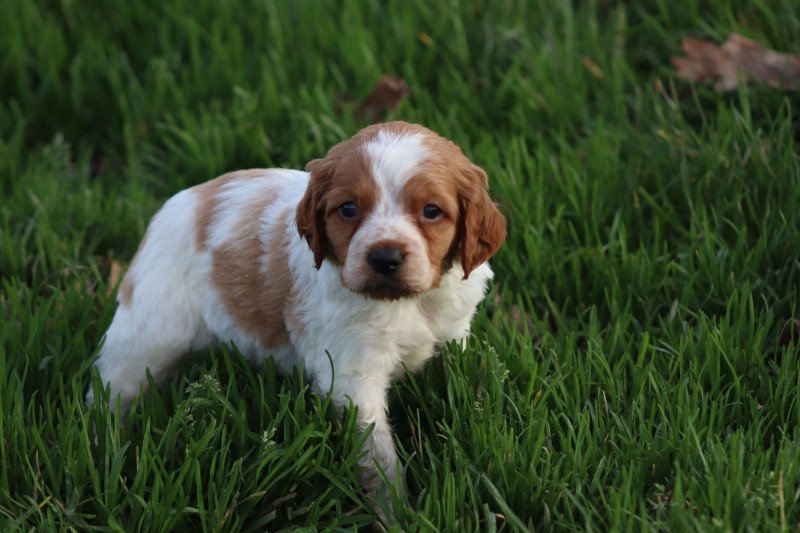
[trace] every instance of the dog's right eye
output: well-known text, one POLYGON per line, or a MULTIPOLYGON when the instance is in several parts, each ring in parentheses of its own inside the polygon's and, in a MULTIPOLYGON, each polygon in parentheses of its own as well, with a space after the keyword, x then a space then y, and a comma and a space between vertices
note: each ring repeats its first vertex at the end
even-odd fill
POLYGON ((346 219, 354 219, 358 212, 357 207, 355 202, 345 202, 339 206, 339 212, 342 217, 346 219))

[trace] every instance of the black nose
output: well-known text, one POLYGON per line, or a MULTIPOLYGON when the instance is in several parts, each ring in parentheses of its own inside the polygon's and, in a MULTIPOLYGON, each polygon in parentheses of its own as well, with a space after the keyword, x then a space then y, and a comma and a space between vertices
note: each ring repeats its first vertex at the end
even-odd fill
POLYGON ((403 260, 402 254, 400 250, 392 248, 378 248, 371 251, 368 256, 368 262, 375 272, 384 275, 388 275, 393 273, 398 270, 403 260))

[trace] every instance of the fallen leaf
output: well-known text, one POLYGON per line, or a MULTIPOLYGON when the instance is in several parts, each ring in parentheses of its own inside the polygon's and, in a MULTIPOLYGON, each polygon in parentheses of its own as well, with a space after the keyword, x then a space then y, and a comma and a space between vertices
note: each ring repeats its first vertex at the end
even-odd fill
POLYGON ((430 35, 424 32, 419 32, 418 37, 421 43, 426 46, 430 46, 432 45, 434 41, 430 35))
POLYGON ((356 119, 368 118, 372 124, 381 121, 387 111, 396 108, 400 101, 408 94, 409 90, 407 83, 401 78, 392 75, 384 74, 379 80, 375 88, 358 107, 355 112, 356 119))
POLYGON ((732 33, 727 41, 720 46, 706 40, 687 38, 681 44, 687 57, 672 57, 672 63, 680 77, 694 81, 716 80, 715 89, 722 92, 735 90, 739 84, 754 80, 764 83, 772 87, 785 90, 798 90, 800 86, 800 56, 766 49, 763 44, 732 33))

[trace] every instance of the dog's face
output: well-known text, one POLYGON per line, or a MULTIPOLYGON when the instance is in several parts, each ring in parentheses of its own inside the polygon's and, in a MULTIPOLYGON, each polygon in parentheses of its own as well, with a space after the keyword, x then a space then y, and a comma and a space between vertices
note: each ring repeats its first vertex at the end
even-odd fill
POLYGON ((393 299, 420 293, 437 286, 442 275, 456 262, 460 263, 466 278, 472 270, 490 258, 504 241, 506 233, 505 219, 488 196, 486 173, 467 159, 456 145, 421 126, 400 122, 392 122, 368 127, 330 149, 325 158, 312 161, 305 168, 312 174, 308 188, 297 209, 297 227, 313 252, 317 269, 327 259, 340 266, 343 286, 372 298, 393 299))

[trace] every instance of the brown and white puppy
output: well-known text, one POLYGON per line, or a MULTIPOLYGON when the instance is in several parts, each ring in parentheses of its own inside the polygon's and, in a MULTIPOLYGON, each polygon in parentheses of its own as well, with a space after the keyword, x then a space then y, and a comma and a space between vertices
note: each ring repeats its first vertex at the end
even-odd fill
POLYGON ((492 275, 487 262, 505 239, 506 222, 488 195, 486 173, 467 159, 456 145, 420 125, 393 122, 370 126, 330 149, 324 158, 309 162, 306 172, 282 169, 237 171, 178 193, 155 215, 118 293, 119 305, 96 363, 104 384, 109 384, 112 397, 127 405, 146 381, 146 368, 159 382, 185 353, 220 342, 234 342, 243 354, 259 364, 272 355, 283 372, 301 364, 321 395, 330 392, 336 405, 357 404, 360 427, 375 424, 366 444, 366 465, 377 464, 394 480, 398 462, 387 417, 386 393, 390 382, 406 368, 418 369, 444 342, 467 339, 471 319, 492 275))

